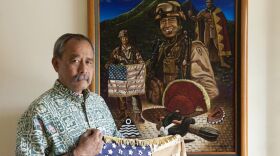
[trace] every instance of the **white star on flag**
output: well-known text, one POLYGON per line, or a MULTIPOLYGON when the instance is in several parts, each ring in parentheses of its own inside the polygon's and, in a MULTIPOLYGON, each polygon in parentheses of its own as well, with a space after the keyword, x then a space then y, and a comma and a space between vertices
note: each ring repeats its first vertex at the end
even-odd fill
POLYGON ((118 153, 120 154, 123 154, 123 152, 120 148, 118 153))
POLYGON ((112 145, 113 148, 116 148, 117 145, 114 143, 112 145))
POLYGON ((133 153, 133 151, 131 150, 129 150, 129 155, 132 155, 133 153))
POLYGON ((126 145, 124 144, 120 145, 123 147, 121 148, 126 148, 126 145))
POLYGON ((109 151, 108 149, 108 153, 112 155, 113 153, 114 152, 110 149, 109 151))

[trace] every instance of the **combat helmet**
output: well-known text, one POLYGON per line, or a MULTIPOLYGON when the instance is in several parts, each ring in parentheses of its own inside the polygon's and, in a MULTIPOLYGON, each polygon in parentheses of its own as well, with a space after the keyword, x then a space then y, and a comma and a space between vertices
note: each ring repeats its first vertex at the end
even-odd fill
POLYGON ((212 0, 207 0, 204 2, 209 3, 214 3, 214 1, 212 0))
POLYGON ((125 36, 128 37, 128 31, 125 29, 124 29, 120 31, 118 35, 119 39, 120 38, 125 36))
POLYGON ((166 17, 179 17, 183 20, 186 20, 186 17, 181 8, 181 5, 176 1, 166 1, 168 2, 159 3, 156 8, 155 15, 155 20, 159 20, 166 17))

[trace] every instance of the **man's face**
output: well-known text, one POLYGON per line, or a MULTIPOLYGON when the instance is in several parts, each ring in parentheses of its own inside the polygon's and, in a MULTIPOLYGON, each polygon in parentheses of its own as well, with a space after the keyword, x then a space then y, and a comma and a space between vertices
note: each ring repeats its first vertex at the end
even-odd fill
POLYGON ((167 38, 171 38, 175 36, 178 32, 180 30, 179 28, 178 21, 176 17, 165 17, 167 18, 162 18, 160 21, 160 28, 163 35, 167 38))
POLYGON ((208 9, 212 8, 213 4, 212 2, 206 2, 206 6, 208 9))
POLYGON ((128 38, 129 37, 123 36, 120 38, 122 45, 127 45, 128 43, 128 38))
POLYGON ((70 39, 66 44, 61 58, 53 58, 52 62, 55 69, 58 74, 59 78, 59 81, 68 88, 73 91, 77 93, 80 93, 89 86, 91 82, 94 69, 93 66, 93 52, 91 46, 87 41, 83 40, 70 39))

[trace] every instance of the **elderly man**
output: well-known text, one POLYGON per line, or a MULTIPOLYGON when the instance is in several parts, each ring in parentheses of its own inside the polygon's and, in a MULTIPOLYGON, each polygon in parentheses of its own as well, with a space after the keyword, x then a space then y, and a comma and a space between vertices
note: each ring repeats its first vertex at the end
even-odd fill
MULTIPOLYGON (((170 82, 171 82, 177 79, 190 79, 200 84, 204 87, 208 94, 211 99, 215 98, 219 94, 215 79, 213 71, 209 59, 209 54, 207 49, 202 42, 198 41, 191 41, 191 39, 182 29, 182 22, 186 20, 186 18, 183 12, 179 3, 175 1, 166 1, 168 2, 161 3, 157 5, 155 19, 159 22, 159 26, 164 39, 155 49, 153 55, 151 59, 150 70, 148 79, 152 82, 147 86, 151 86, 155 82, 161 82, 164 89, 170 82)), ((159 90, 157 87, 148 87, 148 92, 156 92, 159 90)), ((147 93, 149 95, 153 95, 155 98, 155 95, 147 93)), ((158 101, 160 102, 160 98, 158 101)))
POLYGON ((58 78, 52 88, 43 94, 33 102, 19 120, 18 124, 16 146, 16 155, 91 155, 97 155, 101 150, 104 143, 102 140, 103 135, 122 136, 117 130, 111 114, 106 104, 102 98, 96 94, 91 92, 87 89, 91 82, 93 73, 93 62, 94 49, 89 39, 82 35, 78 34, 63 34, 56 42, 54 48, 52 63, 55 70, 58 74, 58 78))

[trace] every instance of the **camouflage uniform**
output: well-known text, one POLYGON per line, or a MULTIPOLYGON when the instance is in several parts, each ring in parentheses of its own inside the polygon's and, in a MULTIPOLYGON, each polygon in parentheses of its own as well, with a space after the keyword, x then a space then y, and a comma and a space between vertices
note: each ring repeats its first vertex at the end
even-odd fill
MULTIPOLYGON (((140 53, 138 49, 128 43, 127 45, 123 45, 123 44, 115 48, 112 53, 106 65, 107 68, 110 64, 120 64, 124 65, 135 64, 145 63, 144 62, 140 53)), ((132 100, 133 110, 135 114, 137 120, 141 122, 145 122, 144 121, 141 116, 142 109, 142 105, 141 101, 140 96, 132 96, 132 100)), ((127 99, 125 98, 120 97, 119 99, 120 101, 120 109, 121 113, 125 113, 126 114, 121 114, 122 117, 124 115, 127 116, 127 111, 126 113, 127 107, 127 99)), ((121 37, 126 37, 128 38, 127 30, 121 30, 118 37, 121 39, 121 37)))
MULTIPOLYGON (((213 71, 209 59, 209 54, 207 49, 203 43, 199 41, 192 41, 191 38, 187 36, 187 33, 181 30, 172 38, 167 38, 159 44, 158 48, 156 47, 151 60, 151 64, 150 71, 149 75, 154 77, 162 82, 164 88, 171 82, 177 79, 190 79, 195 81, 201 84, 206 90, 208 94, 211 99, 218 95, 218 90, 215 79, 213 71)), ((169 1, 164 3, 160 3, 157 7, 156 12, 156 20, 160 20, 163 18, 172 17, 176 17, 180 26, 180 20, 185 20, 185 16, 181 10, 179 3, 173 1, 169 1)), ((149 89, 152 90, 152 88, 149 89)))

